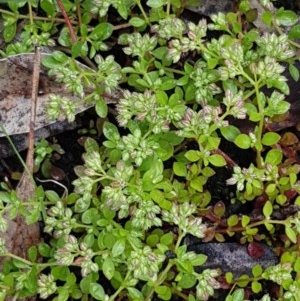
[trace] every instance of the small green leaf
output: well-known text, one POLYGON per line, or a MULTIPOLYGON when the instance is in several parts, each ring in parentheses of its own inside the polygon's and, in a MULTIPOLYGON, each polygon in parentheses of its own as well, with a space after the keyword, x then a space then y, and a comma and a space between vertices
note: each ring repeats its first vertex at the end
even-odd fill
POLYGON ((35 262, 37 257, 37 247, 35 246, 31 246, 28 251, 28 257, 30 261, 35 262))
POLYGON ((239 220, 238 216, 236 215, 231 215, 227 220, 228 226, 231 227, 236 226, 238 224, 239 220))
POLYGON ((183 274, 181 278, 178 283, 178 286, 184 289, 188 289, 193 287, 196 283, 197 280, 195 276, 191 274, 183 274))
POLYGON ((133 287, 128 287, 127 289, 129 296, 133 299, 131 300, 139 301, 143 301, 144 299, 144 297, 140 290, 137 289, 133 287))
POLYGON ((160 238, 160 243, 165 245, 167 246, 172 244, 174 240, 174 236, 173 232, 169 232, 165 234, 160 238))
POLYGON ((55 11, 55 7, 52 2, 52 0, 41 0, 40 3, 41 8, 45 11, 48 17, 53 16, 55 11))
POLYGON ((115 257, 119 256, 124 252, 125 248, 125 240, 123 239, 118 239, 113 246, 112 251, 112 256, 115 257))
POLYGON ((41 253, 41 256, 46 257, 50 257, 51 251, 51 249, 49 245, 45 243, 41 243, 38 246, 38 250, 40 255, 41 253))
POLYGON ((274 144, 278 143, 279 139, 280 141, 281 136, 278 134, 274 132, 268 132, 264 134, 262 138, 262 144, 268 146, 274 145, 274 144))
POLYGON ((254 293, 258 293, 262 290, 262 286, 261 283, 260 283, 257 281, 253 281, 251 284, 251 288, 254 293))
POLYGON ((206 183, 207 179, 201 176, 197 176, 199 177, 194 178, 191 182, 190 184, 192 188, 196 190, 196 191, 203 192, 203 187, 206 183))
POLYGON ((300 272, 300 258, 297 258, 294 265, 294 268, 293 268, 295 272, 300 272))
POLYGON ((292 11, 288 10, 285 10, 282 8, 278 10, 275 15, 275 18, 278 24, 278 25, 289 26, 293 26, 298 20, 298 18, 297 14, 292 11))
POLYGON ((291 227, 287 226, 285 228, 285 232, 287 236, 290 240, 292 243, 296 244, 297 242, 297 235, 293 229, 291 227))
POLYGON ((248 285, 249 281, 250 280, 248 275, 242 275, 242 277, 241 275, 237 281, 237 285, 240 287, 246 287, 248 285))
POLYGON ((293 26, 289 32, 289 34, 288 32, 289 38, 294 39, 299 39, 300 37, 300 24, 293 26))
POLYGON ((185 164, 182 162, 174 162, 173 165, 173 171, 175 175, 183 177, 186 177, 187 173, 187 169, 186 164, 185 164))
POLYGON ((113 278, 115 271, 115 267, 113 262, 110 257, 108 257, 104 260, 102 269, 103 273, 108 280, 111 280, 113 278))
POLYGON ((263 213, 266 218, 271 216, 273 212, 273 206, 271 202, 269 201, 267 201, 264 206, 263 209, 263 213))
POLYGON ((247 149, 251 147, 251 140, 249 136, 245 134, 240 134, 235 138, 234 142, 238 147, 243 149, 247 149))
POLYGON ((195 257, 190 260, 190 262, 191 262, 193 266, 200 266, 204 264, 207 260, 207 256, 203 254, 197 254, 195 257))
POLYGON ((59 196, 55 191, 51 190, 47 190, 46 192, 45 190, 45 195, 47 199, 51 202, 55 204, 56 202, 60 200, 60 197, 59 196))
POLYGON ((51 269, 51 273, 55 280, 57 280, 66 281, 67 277, 70 272, 67 266, 55 266, 55 267, 51 269))
POLYGON ((190 150, 186 152, 185 155, 185 156, 189 161, 194 162, 198 161, 201 157, 202 156, 200 151, 192 150, 190 150))
POLYGON ((104 122, 103 129, 103 133, 105 137, 109 140, 114 141, 119 138, 120 138, 120 133, 119 135, 118 129, 115 125, 109 122, 104 122))
POLYGON ((89 291, 92 297, 96 299, 97 300, 101 300, 99 301, 105 300, 105 293, 103 287, 98 283, 90 283, 89 287, 89 291))
POLYGON ((172 292, 170 287, 162 285, 157 287, 156 286, 155 291, 160 299, 165 300, 170 300, 172 296, 172 292))
POLYGON ((3 34, 4 41, 7 43, 11 42, 14 37, 15 37, 16 33, 16 23, 14 23, 10 25, 4 27, 3 34))
POLYGON ((145 25, 146 24, 145 20, 138 17, 134 17, 130 19, 129 22, 132 26, 136 27, 140 27, 145 25))
POLYGON ((128 18, 128 13, 126 3, 128 2, 124 1, 119 1, 121 2, 116 2, 118 3, 117 10, 119 15, 125 20, 128 18))
POLYGON ((265 24, 266 24, 270 29, 272 25, 273 13, 271 11, 264 11, 262 15, 262 19, 265 24))
POLYGON ((229 126, 223 127, 220 128, 221 133, 223 137, 227 140, 231 142, 233 142, 239 134, 241 134, 239 129, 237 127, 230 125, 229 126))
POLYGON ((262 267, 258 264, 256 264, 256 265, 252 267, 252 273, 255 278, 258 278, 260 275, 261 277, 261 275, 263 271, 262 267))
POLYGON ((277 149, 271 149, 267 154, 265 159, 265 163, 269 164, 273 166, 279 165, 282 161, 283 156, 282 151, 281 151, 277 149))
POLYGON ((242 222, 242 227, 246 227, 250 222, 251 221, 249 216, 245 215, 243 215, 242 217, 241 224, 242 222))
POLYGON ((92 224, 92 223, 94 219, 94 218, 98 216, 98 210, 95 208, 89 208, 89 209, 85 211, 82 215, 81 219, 84 224, 92 224))
POLYGON ((96 101, 96 103, 95 107, 96 113, 97 113, 99 117, 104 118, 107 116, 108 111, 108 107, 105 101, 101 98, 96 101))
POLYGON ((96 40, 104 40, 110 37, 113 31, 113 25, 109 23, 102 23, 98 25, 93 29, 93 30, 89 36, 89 38, 96 40))
POLYGON ((293 80, 297 82, 298 81, 300 77, 299 70, 294 64, 289 64, 289 72, 293 79, 293 80))
POLYGON ((218 167, 222 167, 226 165, 226 161, 225 161, 224 157, 218 154, 213 154, 208 157, 208 161, 214 166, 218 167))
POLYGON ((233 273, 231 272, 226 272, 225 277, 226 281, 228 284, 232 283, 233 279, 233 273))
POLYGON ((149 0, 146 2, 147 6, 148 6, 152 8, 157 8, 161 7, 166 4, 167 1, 165 0, 149 0))

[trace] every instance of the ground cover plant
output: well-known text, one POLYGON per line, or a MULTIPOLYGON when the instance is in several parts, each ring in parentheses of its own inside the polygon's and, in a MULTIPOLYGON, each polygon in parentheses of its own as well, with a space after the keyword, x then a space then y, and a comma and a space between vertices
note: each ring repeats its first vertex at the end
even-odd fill
MULTIPOLYGON (((45 240, 29 249, 27 259, 6 251, 4 238, 0 238, 0 254, 5 258, 0 275, 0 301, 11 295, 14 300, 36 296, 41 299, 58 300, 209 300, 300 300, 300 265, 299 252, 300 214, 298 208, 300 204, 298 175, 300 166, 297 157, 298 137, 293 131, 276 131, 287 117, 292 104, 286 100, 290 92, 289 82, 298 80, 299 72, 296 66, 299 34, 298 15, 283 8, 274 11, 271 1, 260 1, 263 9, 262 21, 270 30, 264 32, 252 24, 258 16, 248 1, 240 1, 236 11, 215 14, 196 23, 181 17, 188 3, 176 0, 120 1, 83 0, 8 1, 0 10, 5 24, 2 33, 6 46, 1 52, 4 57, 18 53, 32 52, 37 45, 51 50, 51 55, 44 58, 42 64, 49 69, 49 75, 66 84, 70 91, 94 106, 99 118, 105 118, 100 139, 87 136, 84 143, 83 164, 75 167, 77 178, 73 181, 74 189, 61 194, 37 186, 35 197, 22 203, 4 182, 0 194, 0 231, 7 232, 7 215, 11 220, 19 214, 24 215, 28 223, 41 222, 45 240), (251 275, 236 276, 232 272, 222 273, 222 268, 199 271, 196 267, 205 266, 207 256, 190 251, 184 242, 188 234, 204 242, 219 242, 234 241, 252 246, 254 258, 260 252, 259 241, 268 244, 276 252, 279 262, 264 269, 258 264, 252 267, 251 275), (228 192, 227 199, 214 201, 211 180, 225 170, 228 176, 223 183, 228 192), (116 90, 121 95, 115 105, 108 107, 103 95, 113 95, 116 90), (242 204, 251 211, 229 213, 230 204, 242 204), (222 149, 222 145, 230 145, 239 154, 233 156, 222 149), (83 60, 92 69, 81 69, 75 60, 83 60), (222 288, 226 294, 216 296, 222 288), (20 22, 23 30, 17 34, 20 22)), ((47 114, 49 119, 61 119, 63 114, 70 121, 74 120, 76 103, 58 95, 50 95, 47 114)), ((36 146, 36 160, 40 165, 53 152, 45 141, 36 146)))

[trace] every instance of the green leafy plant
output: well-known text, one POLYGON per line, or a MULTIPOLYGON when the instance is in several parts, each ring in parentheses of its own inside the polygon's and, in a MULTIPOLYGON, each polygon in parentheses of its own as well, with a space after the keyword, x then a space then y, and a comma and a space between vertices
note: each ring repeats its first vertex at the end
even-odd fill
MULTIPOLYGON (((278 300, 299 300, 300 285, 299 274, 299 213, 293 213, 281 219, 273 215, 275 211, 291 205, 299 206, 298 161, 289 159, 284 149, 285 145, 280 134, 267 128, 275 119, 289 111, 291 105, 285 98, 290 93, 285 71, 287 65, 293 78, 299 78, 299 71, 295 66, 298 32, 297 18, 293 12, 282 9, 273 14, 270 1, 261 1, 265 11, 262 18, 267 26, 275 25, 276 31, 261 33, 258 29, 245 27, 242 18, 251 23, 251 8, 248 1, 241 1, 238 13, 211 15, 211 23, 201 19, 198 24, 183 21, 179 16, 184 8, 182 1, 148 0, 145 5, 138 1, 62 1, 73 31, 63 23, 67 20, 58 18, 58 8, 50 0, 9 2, 6 9, 0 10, 5 21, 3 35, 6 42, 13 41, 18 23, 21 19, 29 21, 20 35, 21 42, 9 44, 2 54, 6 56, 17 52, 30 51, 35 44, 49 46, 55 42, 69 52, 55 51, 43 61, 50 74, 63 83, 84 102, 94 103, 97 114, 102 118, 107 116, 108 108, 103 95, 110 94, 124 86, 115 108, 117 123, 107 119, 103 126, 104 141, 100 144, 92 138, 86 138, 83 157, 84 164, 75 168, 77 178, 73 183, 75 190, 61 197, 55 191, 44 191, 42 187, 37 188, 36 199, 23 203, 18 200, 14 191, 9 191, 5 185, 0 193, 0 229, 6 232, 7 224, 3 217, 9 212, 12 219, 19 213, 25 216, 28 222, 36 222, 41 214, 49 240, 30 248, 27 260, 6 251, 4 240, 0 239, 1 255, 7 258, 0 274, 0 300, 13 295, 15 299, 38 295, 43 299, 64 300, 155 300, 208 300, 221 286, 221 269, 205 269, 206 256, 189 250, 183 239, 188 235, 207 241, 213 240, 224 241, 235 236, 241 243, 261 241, 271 244, 280 236, 279 242, 285 249, 279 264, 263 269, 258 264, 252 268, 252 276, 244 275, 237 278, 230 272, 225 275, 226 285, 233 290, 226 297, 227 301, 244 301, 244 287, 248 287, 255 294, 262 292, 262 282, 267 280, 279 286, 278 300), (231 196, 232 202, 245 204, 260 201, 259 216, 231 214, 227 215, 225 201, 214 204, 208 183, 226 166, 233 171, 226 184, 235 191, 231 196), (223 141, 254 155, 255 159, 248 166, 241 161, 235 162, 220 148, 223 141), (121 67, 112 56, 102 52, 120 46, 127 57, 127 66, 121 67), (236 125, 238 119, 252 121, 252 126, 248 132, 236 125), (82 69, 76 62, 76 57, 83 57, 93 69, 82 69), (111 15, 127 23, 112 26, 111 15), (34 215, 24 210, 28 206, 35 206, 34 215), (39 9, 48 17, 32 14, 39 9), (27 5, 28 15, 18 13, 27 5), (195 271, 197 266, 205 266, 202 272, 195 271), (217 37, 210 37, 210 31, 218 32, 217 37)), ((73 121, 76 103, 53 94, 49 99, 48 114, 51 119, 59 119, 62 115, 73 121)), ((54 150, 41 141, 36 150, 39 163, 54 150)), ((272 300, 266 293, 260 300, 272 300)))

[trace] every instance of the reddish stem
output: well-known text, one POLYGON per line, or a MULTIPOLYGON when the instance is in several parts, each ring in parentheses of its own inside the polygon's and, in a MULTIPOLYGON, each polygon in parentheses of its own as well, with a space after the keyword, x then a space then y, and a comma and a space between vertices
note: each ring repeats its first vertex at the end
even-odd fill
POLYGON ((57 2, 57 4, 64 18, 70 34, 72 43, 76 43, 76 36, 69 18, 61 1, 62 0, 56 0, 57 2))

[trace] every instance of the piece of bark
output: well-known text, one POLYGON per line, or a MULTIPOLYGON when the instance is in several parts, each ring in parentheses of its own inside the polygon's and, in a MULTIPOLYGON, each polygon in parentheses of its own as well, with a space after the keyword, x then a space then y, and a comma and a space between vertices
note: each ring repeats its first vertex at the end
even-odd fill
MULTIPOLYGON (((28 142, 28 151, 26 159, 26 166, 21 179, 16 189, 16 194, 20 201, 26 202, 35 197, 36 186, 32 176, 34 165, 34 137, 36 113, 36 109, 39 81, 41 57, 40 48, 36 48, 33 64, 32 82, 31 89, 31 96, 29 120, 28 129, 29 127, 28 142)), ((22 258, 28 259, 28 251, 30 247, 37 246, 40 241, 40 229, 38 223, 27 225, 24 215, 18 214, 16 218, 13 221, 9 219, 7 220, 10 226, 9 231, 11 236, 7 237, 7 232, 5 237, 7 251, 22 258), (10 232, 13 227, 14 233, 10 232)), ((37 296, 22 298, 23 301, 35 301, 37 296)), ((8 301, 12 300, 12 296, 7 296, 4 301, 8 301)), ((29 205, 25 210, 30 210, 29 205)))
MULTIPOLYGON (((33 53, 16 55, 0 60, 0 121, 9 135, 28 133, 29 129, 28 127, 31 107, 31 90, 30 85, 32 73, 32 68, 34 57, 33 53)), ((45 67, 41 66, 38 91, 37 102, 35 126, 35 130, 39 129, 56 122, 47 118, 46 111, 46 106, 48 102, 50 94, 54 94, 62 97, 66 97, 70 100, 76 102, 80 100, 80 98, 71 94, 64 84, 56 82, 54 78, 48 76, 48 71, 45 67)), ((103 99, 108 103, 116 103, 119 98, 122 94, 120 90, 116 90, 110 95, 103 95, 103 99)), ((80 103, 76 103, 75 112, 77 114, 90 108, 93 104, 80 103)), ((78 62, 78 65, 83 69, 93 70, 78 62)), ((93 91, 86 87, 85 93, 89 93, 93 91)), ((42 59, 50 54, 41 53, 42 59)), ((0 130, 0 137, 6 136, 0 130)))
POLYGON ((224 275, 227 272, 232 272, 235 278, 237 278, 243 274, 252 275, 251 270, 254 265, 260 264, 263 269, 267 268, 266 267, 274 265, 278 263, 278 259, 277 257, 270 247, 265 244, 261 243, 260 245, 263 251, 262 256, 258 258, 254 258, 249 255, 247 251, 247 246, 236 243, 201 243, 198 238, 191 237, 185 238, 185 244, 187 244, 189 251, 193 251, 198 254, 203 254, 207 255, 207 261, 201 266, 195 268, 196 272, 200 272, 206 269, 213 269, 220 268, 224 275))

